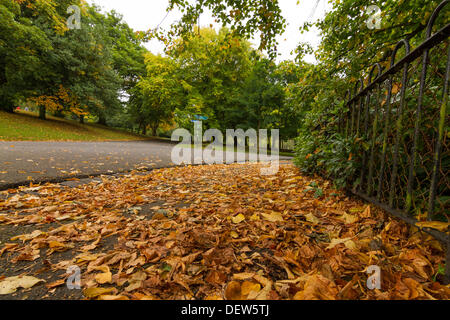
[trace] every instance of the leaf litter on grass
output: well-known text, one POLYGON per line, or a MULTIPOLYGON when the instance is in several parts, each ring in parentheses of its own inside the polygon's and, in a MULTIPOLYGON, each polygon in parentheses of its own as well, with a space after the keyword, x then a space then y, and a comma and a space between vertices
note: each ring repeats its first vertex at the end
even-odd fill
MULTIPOLYGON (((144 174, 136 172, 118 177, 103 177, 102 181, 72 188, 51 184, 3 192, 0 203, 0 225, 12 229, 31 225, 35 230, 26 234, 19 234, 0 243, 0 258, 10 265, 8 277, 0 269, 0 287, 7 288, 1 292, 8 294, 20 287, 17 283, 9 286, 12 276, 19 276, 34 283, 28 290, 39 287, 41 280, 21 269, 15 272, 14 265, 24 262, 32 264, 43 263, 52 272, 63 271, 72 265, 81 268, 81 287, 85 299, 116 300, 141 299, 244 299, 255 300, 278 299, 449 299, 450 288, 435 280, 444 263, 444 248, 436 240, 372 207, 331 188, 329 182, 318 178, 304 177, 293 165, 282 165, 277 175, 268 177, 260 175, 261 164, 234 164, 160 169, 144 174), (381 290, 368 290, 366 283, 369 274, 365 272, 371 264, 381 267, 381 290), (307 191, 312 182, 321 186, 323 193, 320 197, 307 191)), ((60 277, 44 285, 50 296, 57 293, 70 275, 63 273, 60 277)))

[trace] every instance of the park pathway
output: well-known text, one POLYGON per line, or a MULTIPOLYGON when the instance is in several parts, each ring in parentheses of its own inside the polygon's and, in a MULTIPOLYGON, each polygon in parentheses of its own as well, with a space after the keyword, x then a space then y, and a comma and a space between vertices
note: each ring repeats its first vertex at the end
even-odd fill
MULTIPOLYGON (((174 143, 156 140, 152 141, 104 142, 62 142, 0 141, 0 190, 26 184, 30 182, 58 181, 67 179, 118 173, 131 171, 136 169, 141 170, 174 166, 171 160, 171 153, 174 143)), ((279 157, 283 159, 290 159, 285 157, 279 157)))

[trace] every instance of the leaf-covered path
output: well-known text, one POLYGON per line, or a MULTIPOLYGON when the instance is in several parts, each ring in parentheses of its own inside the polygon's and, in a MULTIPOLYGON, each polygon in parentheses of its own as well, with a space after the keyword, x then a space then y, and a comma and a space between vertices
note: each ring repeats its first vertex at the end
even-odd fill
POLYGON ((19 299, 287 299, 449 299, 450 288, 434 281, 444 257, 441 245, 431 238, 391 218, 383 212, 333 189, 329 182, 302 176, 296 168, 289 164, 282 165, 277 176, 260 176, 260 164, 234 164, 160 169, 144 174, 133 173, 122 177, 103 177, 102 181, 70 188, 57 183, 0 193, 0 253, 0 298, 19 299), (381 290, 368 290, 366 283, 368 275, 365 271, 371 264, 381 267, 381 290), (81 290, 68 290, 66 269, 74 265, 81 269, 81 290))

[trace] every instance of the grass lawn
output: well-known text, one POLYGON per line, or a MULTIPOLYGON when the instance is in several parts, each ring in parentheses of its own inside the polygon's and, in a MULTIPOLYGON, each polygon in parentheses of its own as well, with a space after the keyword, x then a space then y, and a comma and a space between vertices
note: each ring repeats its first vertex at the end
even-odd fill
POLYGON ((13 114, 0 111, 0 140, 7 141, 115 141, 138 140, 144 140, 149 139, 148 137, 114 129, 95 124, 81 124, 75 121, 61 119, 49 116, 47 120, 41 120, 35 114, 27 112, 22 112, 13 114))

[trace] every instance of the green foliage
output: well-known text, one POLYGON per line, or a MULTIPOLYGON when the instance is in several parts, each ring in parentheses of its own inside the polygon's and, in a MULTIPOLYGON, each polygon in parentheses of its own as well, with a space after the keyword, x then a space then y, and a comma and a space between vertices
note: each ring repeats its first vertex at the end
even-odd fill
POLYGON ((194 35, 186 40, 180 39, 170 54, 180 68, 179 74, 186 93, 183 105, 184 112, 177 109, 177 116, 185 115, 180 119, 176 120, 180 123, 192 120, 194 116, 200 114, 208 117, 207 126, 225 130, 233 125, 237 125, 239 121, 236 117, 236 111, 240 106, 239 99, 242 87, 251 70, 251 62, 250 57, 252 50, 248 42, 233 36, 228 29, 221 29, 218 34, 212 28, 202 28, 199 35, 194 35))
POLYGON ((152 136, 156 136, 158 128, 162 123, 170 121, 173 117, 173 113, 176 106, 180 104, 182 96, 182 88, 180 88, 176 73, 177 69, 175 63, 172 59, 158 55, 158 57, 150 53, 145 56, 145 61, 147 68, 147 74, 137 85, 131 104, 130 103, 132 117, 137 121, 143 130, 144 135, 148 125, 152 128, 152 136))
POLYGON ((320 136, 316 136, 308 132, 302 132, 296 140, 294 164, 299 167, 302 172, 309 174, 319 174, 332 180, 336 187, 341 188, 352 187, 351 182, 359 180, 355 175, 360 167, 360 160, 359 156, 361 146, 352 139, 345 138, 338 134, 334 134, 328 137, 320 136))
MULTIPOLYGON (((349 78, 359 78, 360 74, 376 62, 380 62, 385 68, 397 42, 404 38, 409 39, 410 44, 414 47, 424 40, 424 32, 427 23, 433 11, 442 1, 438 0, 422 0, 418 1, 406 0, 382 0, 368 2, 367 0, 342 0, 338 1, 330 1, 333 5, 332 9, 325 18, 313 23, 305 23, 301 29, 302 33, 313 27, 317 27, 322 37, 321 44, 316 54, 324 70, 331 75, 345 75, 349 78), (381 29, 368 29, 367 22, 370 18, 367 8, 371 5, 377 5, 381 10, 381 29)), ((449 15, 448 11, 439 17, 435 24, 434 33, 448 21, 449 15)), ((298 49, 299 59, 308 50, 307 46, 301 44, 298 49)), ((400 51, 396 59, 401 57, 400 51)))
POLYGON ((39 69, 39 53, 44 52, 50 49, 50 42, 46 37, 43 31, 34 25, 31 19, 23 16, 21 6, 14 1, 8 0, 0 0, 0 101, 0 108, 6 111, 12 112, 14 108, 14 102, 25 95, 27 87, 26 83, 31 79, 37 76, 39 69))
POLYGON ((282 111, 284 96, 284 91, 281 83, 279 79, 280 74, 277 74, 277 66, 270 60, 256 56, 253 62, 252 70, 244 84, 241 100, 245 108, 240 114, 245 129, 252 128, 258 129, 267 128, 280 128, 282 115, 282 111))
POLYGON ((168 11, 173 10, 176 6, 184 13, 181 21, 173 25, 169 36, 176 37, 182 37, 186 40, 194 31, 194 27, 198 22, 200 16, 205 9, 209 9, 218 22, 222 23, 224 27, 230 25, 233 32, 234 36, 248 38, 259 32, 260 34, 260 50, 267 49, 271 58, 275 57, 277 46, 276 36, 284 32, 286 26, 286 22, 282 15, 277 0, 242 0, 238 1, 232 0, 198 0, 193 3, 183 0, 169 0, 168 11))
POLYGON ((146 51, 135 33, 123 22, 121 17, 113 12, 103 15, 96 6, 90 6, 79 0, 43 1, 21 0, 0 0, 0 99, 0 108, 12 112, 17 102, 29 99, 40 104, 41 116, 45 118, 45 111, 79 116, 82 121, 86 115, 96 116, 103 125, 119 113, 123 113, 123 106, 118 93, 127 94, 145 72, 145 68, 143 55, 146 51), (81 6, 81 29, 69 30, 66 25, 67 8, 72 5, 81 6))

